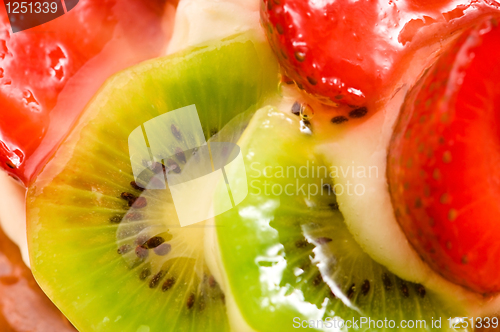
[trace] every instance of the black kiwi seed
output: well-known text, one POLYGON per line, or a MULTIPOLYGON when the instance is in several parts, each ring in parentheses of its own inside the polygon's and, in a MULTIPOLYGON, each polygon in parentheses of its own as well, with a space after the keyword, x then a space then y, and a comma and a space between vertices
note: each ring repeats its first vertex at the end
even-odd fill
POLYGON ((131 249, 132 249, 130 245, 126 244, 121 246, 117 249, 117 253, 121 255, 128 253, 131 249))
POLYGON ((163 238, 159 236, 154 236, 145 242, 142 246, 143 248, 150 249, 158 247, 160 245, 165 242, 164 238, 163 238))
POLYGON ((135 189, 140 191, 144 191, 146 189, 138 185, 135 181, 131 181, 130 183, 131 187, 135 189))
POLYGON ((389 275, 386 273, 385 272, 382 276, 382 280, 386 291, 388 291, 392 289, 392 281, 390 279, 389 275))
POLYGON ((305 271, 309 269, 311 265, 310 262, 306 262, 302 264, 298 267, 302 270, 305 271))
POLYGON ((320 237, 316 239, 316 242, 321 245, 324 244, 328 243, 332 241, 332 239, 327 237, 320 237))
POLYGON ((172 171, 177 174, 181 172, 181 170, 179 166, 174 160, 170 159, 167 160, 167 165, 170 171, 172 171))
POLYGON ((135 201, 137 198, 136 196, 131 193, 126 192, 122 192, 120 196, 123 199, 127 201, 129 206, 133 206, 132 205, 135 201))
POLYGON ((368 113, 368 111, 366 107, 362 107, 355 109, 349 112, 349 117, 352 118, 360 118, 364 116, 368 113))
POLYGON ((175 155, 178 160, 182 163, 186 163, 186 158, 184 152, 181 148, 177 147, 175 150, 175 155))
POLYGON ((370 289, 370 284, 369 280, 364 280, 364 281, 361 287, 361 293, 365 296, 367 295, 370 289))
POLYGON ((322 186, 323 190, 324 190, 328 192, 328 194, 332 193, 332 189, 330 184, 325 184, 322 186))
POLYGON ((215 287, 217 283, 213 275, 211 275, 208 279, 208 283, 211 288, 214 288, 215 287))
POLYGON ((323 282, 323 278, 322 278, 321 274, 319 274, 313 279, 312 284, 313 286, 317 286, 321 284, 323 282))
POLYGON ((341 124, 348 121, 348 120, 349 119, 344 116, 337 116, 333 118, 332 117, 331 122, 334 124, 341 124))
POLYGON ((156 255, 160 256, 164 256, 168 254, 171 250, 171 245, 167 243, 163 243, 153 249, 156 255))
POLYGON ((348 288, 346 296, 347 294, 348 299, 352 299, 353 295, 354 296, 356 288, 355 283, 354 283, 348 288))
POLYGON ((161 270, 156 274, 154 275, 150 281, 149 286, 151 288, 156 288, 161 280, 163 276, 164 272, 161 270))
POLYGON ((148 268, 144 268, 141 272, 139 276, 140 280, 144 280, 151 275, 151 271, 150 268, 146 267, 148 268))
POLYGON ((303 248, 307 246, 308 244, 308 242, 304 239, 300 240, 299 240, 295 242, 295 246, 298 248, 303 248))
POLYGON ((401 283, 400 288, 402 293, 405 298, 409 297, 409 291, 407 283, 405 281, 401 280, 401 283))
POLYGON ((137 197, 131 205, 129 200, 129 205, 137 209, 143 208, 147 206, 147 201, 145 197, 137 197))
POLYGON ((164 292, 170 289, 174 285, 176 280, 173 277, 168 279, 163 283, 162 287, 162 291, 164 292))
POLYGON ((330 203, 329 206, 332 210, 339 210, 339 206, 338 203, 334 202, 336 203, 330 203))
POLYGON ((190 309, 194 306, 195 302, 195 295, 192 293, 191 293, 188 298, 186 304, 188 309, 190 309))
POLYGON ((154 162, 150 167, 150 168, 153 173, 158 174, 164 171, 165 167, 162 163, 158 162, 154 162))
POLYGON ((210 137, 211 137, 217 134, 218 133, 218 129, 217 128, 214 128, 210 129, 210 137))
POLYGON ((147 258, 149 254, 148 250, 140 246, 137 246, 135 250, 137 257, 143 260, 147 258))
POLYGON ((148 236, 143 234, 143 235, 138 236, 135 241, 135 244, 141 246, 148 240, 148 236))
POLYGON ((125 217, 126 218, 129 220, 134 221, 141 220, 143 216, 142 215, 140 212, 130 212, 126 214, 125 217))
POLYGON ((116 216, 112 216, 109 220, 110 222, 115 223, 120 223, 122 219, 122 216, 118 215, 114 215, 116 216))
POLYGON ((415 287, 416 290, 418 294, 421 298, 424 298, 426 294, 426 290, 424 286, 420 284, 416 284, 415 287))
POLYGON ((182 135, 178 128, 173 124, 171 126, 171 131, 175 138, 180 141, 182 140, 182 135))
POLYGON ((301 105, 300 103, 296 101, 292 106, 291 111, 291 113, 297 116, 299 116, 300 115, 301 105))
POLYGON ((16 167, 14 164, 9 161, 8 161, 5 163, 9 168, 13 169, 17 168, 16 167))

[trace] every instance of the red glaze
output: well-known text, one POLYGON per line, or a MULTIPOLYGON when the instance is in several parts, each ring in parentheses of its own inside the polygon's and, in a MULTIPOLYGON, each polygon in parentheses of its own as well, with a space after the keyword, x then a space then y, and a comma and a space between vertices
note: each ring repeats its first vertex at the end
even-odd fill
POLYGON ((315 96, 323 103, 333 105, 340 103, 356 106, 368 106, 386 94, 386 88, 405 71, 407 57, 420 46, 437 41, 450 33, 450 29, 444 28, 438 34, 430 33, 417 43, 412 40, 421 28, 437 23, 446 23, 464 15, 464 9, 478 5, 483 1, 419 0, 408 1, 377 0, 361 0, 357 1, 343 0, 262 0, 261 19, 269 41, 284 70, 284 74, 297 83, 298 87, 315 96))
POLYGON ((40 26, 13 34, 10 29, 4 6, 0 7, 0 166, 26 185, 32 180, 51 153, 68 132, 88 101, 109 75, 138 62, 159 55, 168 37, 162 32, 161 21, 166 0, 147 1, 131 0, 80 0, 79 4, 67 14, 40 26))
POLYGON ((449 280, 480 293, 491 293, 500 291, 500 278, 498 274, 500 263, 500 95, 500 31, 498 18, 485 21, 463 34, 438 60, 411 91, 407 97, 391 143, 388 158, 388 176, 391 195, 397 218, 408 239, 424 260, 436 271, 449 280))

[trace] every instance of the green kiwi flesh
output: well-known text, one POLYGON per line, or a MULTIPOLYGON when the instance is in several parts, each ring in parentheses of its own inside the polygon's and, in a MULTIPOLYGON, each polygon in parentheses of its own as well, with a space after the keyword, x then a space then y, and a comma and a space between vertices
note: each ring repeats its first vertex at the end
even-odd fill
POLYGON ((374 261, 364 252, 348 230, 336 201, 330 169, 320 154, 315 152, 315 136, 300 133, 299 117, 292 115, 288 116, 269 106, 257 112, 238 143, 243 154, 250 193, 240 205, 216 218, 215 241, 218 246, 219 260, 224 276, 224 288, 246 323, 255 331, 291 331, 306 327, 315 330, 336 330, 342 318, 344 322, 357 320, 359 331, 398 331, 402 320, 415 324, 411 331, 448 330, 448 317, 459 317, 462 311, 421 285, 402 280, 374 261), (432 322, 441 319, 441 328, 433 327, 432 322), (358 325, 362 317, 366 324, 358 325), (374 322, 369 325, 368 317, 374 322))
MULTIPOLYGON (((146 122, 164 113, 195 104, 206 140, 238 114, 254 109, 270 94, 274 94, 278 83, 278 68, 266 44, 258 41, 249 33, 205 44, 175 55, 146 62, 121 72, 109 79, 90 103, 75 128, 29 189, 27 200, 28 234, 32 271, 40 286, 76 327, 79 331, 134 332, 225 331, 229 329, 223 292, 207 266, 203 246, 204 224, 180 227, 169 190, 146 189, 134 180, 129 154, 128 138, 132 131, 146 122)), ((148 182, 160 169, 170 166, 167 161, 150 161, 142 179, 148 182)), ((189 156, 177 154, 173 161, 181 172, 189 156)), ((180 138, 175 151, 182 151, 185 147, 180 138)), ((180 136, 173 128, 172 135, 180 136)))

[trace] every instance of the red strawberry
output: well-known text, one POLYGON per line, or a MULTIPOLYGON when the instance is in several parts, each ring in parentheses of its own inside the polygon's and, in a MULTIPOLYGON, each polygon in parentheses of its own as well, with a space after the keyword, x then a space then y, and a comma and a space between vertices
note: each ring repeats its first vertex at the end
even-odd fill
MULTIPOLYGON (((76 7, 63 16, 46 23, 24 31, 12 33, 4 6, 0 4, 0 172, 3 167, 10 175, 27 184, 33 179, 60 142, 68 132, 90 98, 109 75, 133 64, 160 54, 163 47, 162 42, 167 39, 163 34, 161 17, 167 0, 143 1, 139 0, 80 0, 76 7)), ((177 0, 168 0, 173 4, 177 0)))
POLYGON ((497 273, 500 262, 500 82, 500 31, 496 19, 491 18, 479 25, 466 31, 438 60, 424 75, 408 95, 404 105, 391 142, 388 159, 388 176, 391 195, 396 216, 408 239, 424 260, 436 271, 451 281, 481 293, 500 292, 500 278, 497 273))
POLYGON ((325 103, 336 103, 340 102, 360 106, 364 105, 366 97, 374 94, 378 86, 387 75, 397 50, 390 44, 385 36, 378 35, 374 30, 376 24, 380 24, 378 6, 375 1, 367 2, 338 1, 324 2, 320 6, 312 1, 296 0, 264 0, 261 12, 261 16, 268 38, 288 77, 295 81, 299 87, 317 96, 325 103))
MULTIPOLYGON (((383 1, 363 0, 359 1, 341 0, 332 1, 310 0, 262 0, 261 19, 269 41, 283 68, 286 76, 297 83, 298 87, 315 96, 323 103, 333 105, 342 103, 358 107, 369 106, 381 97, 392 81, 405 71, 410 54, 419 47, 412 40, 417 31, 424 26, 439 22, 445 22, 459 16, 454 11, 458 8, 460 13, 473 4, 470 0, 445 0, 433 1, 429 0, 383 1)), ((433 38, 440 39, 432 32, 418 42, 425 44, 433 38)), ((444 35, 450 32, 445 29, 441 32, 444 35)))

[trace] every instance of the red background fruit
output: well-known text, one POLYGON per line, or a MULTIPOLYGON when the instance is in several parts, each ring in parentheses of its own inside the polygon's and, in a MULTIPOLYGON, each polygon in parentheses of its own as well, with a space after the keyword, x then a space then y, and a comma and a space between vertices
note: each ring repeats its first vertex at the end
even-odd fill
POLYGON ((388 176, 391 195, 397 219, 409 240, 420 255, 432 268, 450 280, 478 292, 489 293, 500 291, 500 279, 497 274, 500 263, 500 111, 500 62, 500 31, 497 18, 482 23, 459 38, 439 59, 412 90, 407 97, 391 143, 388 159, 388 176))
POLYGON ((315 2, 299 0, 264 0, 261 11, 261 18, 268 38, 288 77, 294 80, 300 88, 318 96, 324 103, 344 103, 360 106, 366 104, 366 97, 377 93, 377 89, 390 72, 397 52, 402 47, 389 41, 387 35, 391 33, 383 28, 390 22, 396 19, 389 5, 379 6, 378 1, 356 1, 315 2), (387 15, 387 19, 381 19, 380 15, 387 15), (383 31, 377 31, 378 24, 383 31))
POLYGON ((160 55, 171 33, 162 29, 162 18, 166 0, 147 1, 133 0, 81 0, 75 8, 66 14, 50 22, 15 34, 11 32, 4 6, 0 7, 0 166, 26 184, 34 177, 49 155, 68 132, 85 105, 108 76, 115 72, 146 59, 160 55))
POLYGON ((10 241, 0 228, 0 332, 71 332, 76 331, 68 321, 50 301, 39 287, 32 275, 30 270, 24 265, 19 250, 15 244, 10 241))

